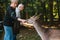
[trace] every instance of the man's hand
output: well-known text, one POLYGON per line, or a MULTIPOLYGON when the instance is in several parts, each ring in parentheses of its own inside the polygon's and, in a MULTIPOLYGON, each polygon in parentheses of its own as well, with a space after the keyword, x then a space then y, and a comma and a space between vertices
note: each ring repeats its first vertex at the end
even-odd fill
POLYGON ((28 22, 25 20, 20 21, 23 23, 24 23, 28 22))
POLYGON ((26 20, 18 18, 17 20, 24 23, 25 21, 26 23, 26 20))

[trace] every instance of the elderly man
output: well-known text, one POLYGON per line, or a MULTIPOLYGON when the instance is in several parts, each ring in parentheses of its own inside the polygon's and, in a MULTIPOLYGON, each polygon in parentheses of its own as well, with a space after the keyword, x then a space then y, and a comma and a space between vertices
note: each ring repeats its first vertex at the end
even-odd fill
POLYGON ((24 5, 23 4, 19 4, 17 8, 16 6, 16 17, 22 18, 20 16, 20 10, 21 12, 24 8, 24 5))

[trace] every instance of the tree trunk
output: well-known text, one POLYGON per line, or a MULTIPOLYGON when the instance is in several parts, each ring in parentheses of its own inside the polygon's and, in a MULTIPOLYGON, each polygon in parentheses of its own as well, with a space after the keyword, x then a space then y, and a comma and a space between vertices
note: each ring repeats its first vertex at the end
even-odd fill
POLYGON ((39 17, 32 16, 34 17, 31 17, 28 21, 28 23, 32 23, 34 26, 34 27, 41 38, 43 40, 60 40, 60 30, 58 29, 47 29, 42 27, 41 22, 38 18, 39 17))

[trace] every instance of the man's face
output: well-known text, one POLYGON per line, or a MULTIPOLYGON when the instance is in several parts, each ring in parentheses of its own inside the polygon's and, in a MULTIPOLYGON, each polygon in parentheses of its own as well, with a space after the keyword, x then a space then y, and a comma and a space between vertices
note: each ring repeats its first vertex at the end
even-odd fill
POLYGON ((19 8, 21 12, 24 8, 24 6, 21 6, 19 8))
POLYGON ((12 3, 14 8, 16 8, 18 4, 18 2, 14 2, 12 3))

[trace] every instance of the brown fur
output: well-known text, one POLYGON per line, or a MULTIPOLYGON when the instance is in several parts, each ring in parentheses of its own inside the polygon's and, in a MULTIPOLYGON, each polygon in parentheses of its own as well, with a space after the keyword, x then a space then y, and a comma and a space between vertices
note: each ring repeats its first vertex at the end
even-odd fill
POLYGON ((31 17, 28 21, 28 23, 32 23, 34 26, 34 27, 41 38, 43 40, 60 40, 60 30, 59 29, 55 29, 47 28, 47 29, 42 27, 42 23, 41 22, 38 18, 36 15, 36 17, 35 16, 31 17))

